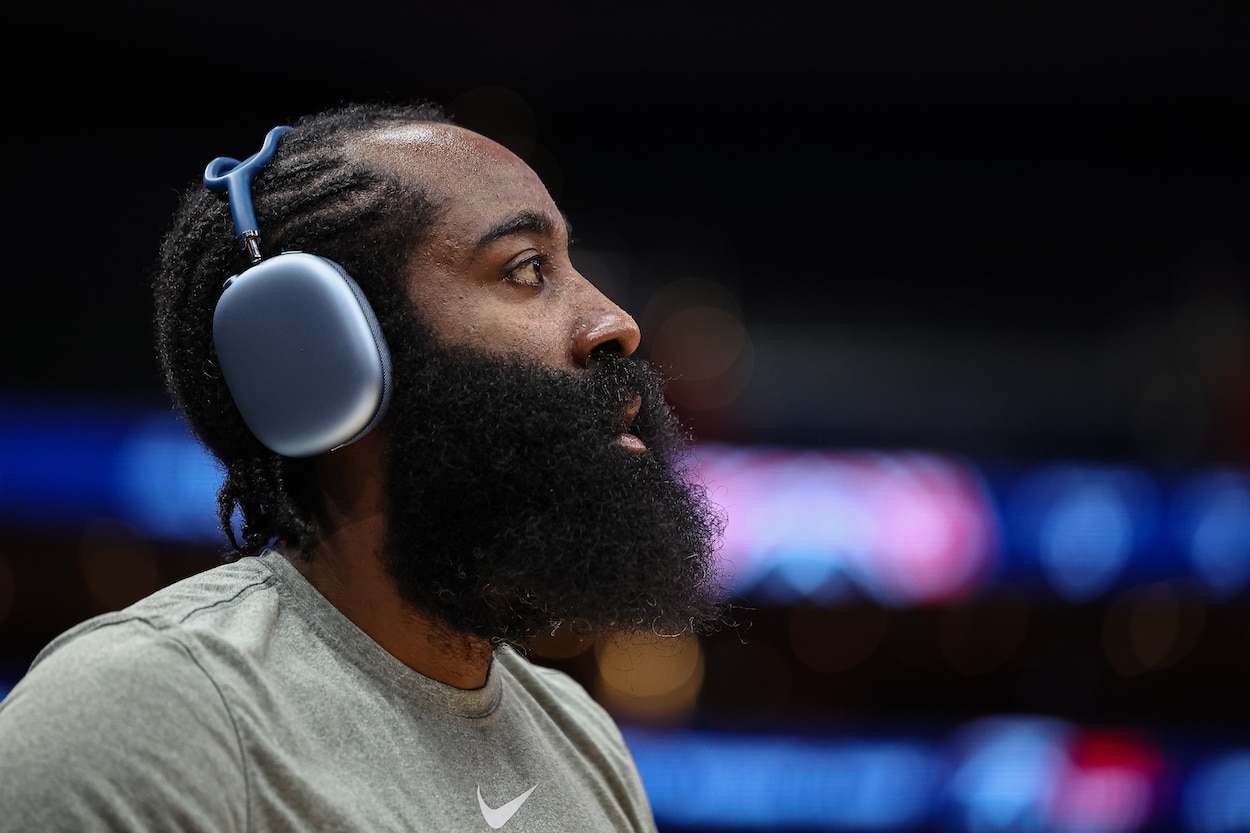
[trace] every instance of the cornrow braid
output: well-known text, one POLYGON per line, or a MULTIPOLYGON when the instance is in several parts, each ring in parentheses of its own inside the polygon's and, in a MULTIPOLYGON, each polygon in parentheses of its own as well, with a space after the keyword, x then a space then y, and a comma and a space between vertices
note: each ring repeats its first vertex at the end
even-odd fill
MULTIPOLYGON (((186 189, 160 247, 153 278, 156 346, 168 393, 196 435, 218 460, 225 471, 217 502, 218 518, 230 544, 229 559, 256 554, 277 540, 304 550, 316 535, 313 466, 310 460, 284 457, 265 448, 246 428, 220 373, 212 337, 212 314, 225 280, 250 265, 236 238, 225 195, 211 193, 198 181, 186 189)), ((370 103, 346 105, 299 119, 282 139, 273 160, 254 179, 252 193, 264 257, 290 250, 306 251, 338 262, 358 283, 371 304, 387 341, 403 338, 409 316, 403 277, 408 260, 438 210, 422 190, 399 179, 392 171, 346 152, 351 139, 394 124, 421 122, 451 122, 436 104, 395 105, 370 103)))

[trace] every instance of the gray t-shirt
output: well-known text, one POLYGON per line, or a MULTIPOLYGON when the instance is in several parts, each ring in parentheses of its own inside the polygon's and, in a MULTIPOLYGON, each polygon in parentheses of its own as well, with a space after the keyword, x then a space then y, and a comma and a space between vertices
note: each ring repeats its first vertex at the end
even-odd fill
POLYGON ((0 831, 214 831, 488 831, 655 831, 642 783, 620 732, 606 712, 570 676, 534 665, 509 649, 498 649, 485 687, 460 690, 424 677, 396 660, 333 607, 280 554, 268 553, 193 575, 124 610, 91 619, 52 641, 0 706, 0 831))

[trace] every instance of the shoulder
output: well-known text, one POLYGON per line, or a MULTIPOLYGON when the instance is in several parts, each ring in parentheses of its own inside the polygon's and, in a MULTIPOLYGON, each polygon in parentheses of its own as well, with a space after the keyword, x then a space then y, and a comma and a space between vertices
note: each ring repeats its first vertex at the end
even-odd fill
POLYGON ((44 731, 87 748, 109 739, 136 741, 164 728, 170 731, 169 741, 190 722, 223 705, 217 687, 184 642, 142 620, 101 617, 64 636, 48 647, 0 705, 0 744, 29 739, 44 731))
POLYGON ((172 629, 157 627, 142 619, 111 615, 84 624, 52 644, 0 704, 0 801, 20 819, 37 820, 51 830, 73 818, 75 827, 93 818, 117 829, 147 830, 159 808, 182 806, 220 829, 232 829, 235 812, 223 797, 244 790, 239 742, 229 710, 217 683, 172 629))
POLYGON ((173 734, 225 707, 212 668, 230 653, 247 650, 245 640, 256 619, 277 606, 265 591, 274 583, 273 573, 259 560, 251 558, 205 571, 171 585, 122 610, 95 616, 61 634, 43 649, 0 706, 0 739, 8 743, 13 726, 20 726, 28 737, 30 728, 48 722, 48 729, 72 739, 69 726, 78 726, 82 737, 102 739, 105 734, 130 735, 137 740, 163 728, 173 734))
POLYGON ((59 715, 68 719, 81 712, 95 715, 112 708, 123 710, 169 709, 161 704, 194 698, 200 710, 217 695, 210 671, 213 655, 240 649, 256 622, 278 607, 271 590, 276 578, 260 559, 250 558, 207 570, 166 587, 124 609, 99 615, 78 624, 49 642, 0 706, 0 715, 11 722, 14 711, 59 715))
POLYGON ((257 650, 253 643, 279 615, 278 578, 264 557, 250 557, 204 571, 170 585, 124 609, 99 615, 76 625, 52 640, 39 654, 11 694, 21 694, 32 689, 75 691, 81 701, 87 695, 131 702, 171 689, 212 687, 212 666, 234 655, 257 650))

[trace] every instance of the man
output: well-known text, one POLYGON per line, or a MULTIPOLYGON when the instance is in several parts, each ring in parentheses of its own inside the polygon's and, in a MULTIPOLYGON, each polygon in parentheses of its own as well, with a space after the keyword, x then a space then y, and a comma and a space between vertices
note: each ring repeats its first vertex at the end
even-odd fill
POLYGON ((298 456, 275 453, 246 424, 224 378, 212 322, 224 281, 250 266, 230 227, 238 196, 190 188, 163 243, 154 283, 158 350, 174 402, 225 469, 218 510, 233 549, 227 563, 73 629, 46 648, 0 708, 0 828, 7 830, 361 830, 654 830, 641 779, 614 723, 570 677, 528 663, 521 649, 529 638, 559 626, 586 633, 680 634, 712 628, 724 614, 713 563, 719 516, 681 471, 682 439, 651 370, 630 356, 640 341, 635 321, 594 288, 570 263, 568 226, 533 170, 502 146, 452 123, 434 106, 351 105, 303 118, 265 143, 272 155, 246 184, 259 230, 253 262, 298 249, 342 266, 363 292, 390 355, 389 403, 376 427, 334 449, 298 456))

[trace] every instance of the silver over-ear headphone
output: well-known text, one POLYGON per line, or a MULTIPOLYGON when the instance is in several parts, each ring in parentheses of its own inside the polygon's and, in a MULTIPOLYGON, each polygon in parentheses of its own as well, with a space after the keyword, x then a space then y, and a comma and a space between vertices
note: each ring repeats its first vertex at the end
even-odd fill
POLYGON ((227 280, 214 311, 213 339, 221 371, 231 395, 249 429, 264 446, 284 456, 307 457, 338 448, 364 436, 381 420, 389 403, 391 387, 391 360, 374 312, 356 282, 335 262, 309 253, 288 251, 263 260, 259 253, 259 233, 252 204, 251 185, 256 173, 273 159, 280 137, 293 128, 278 126, 268 133, 260 151, 242 162, 225 156, 212 160, 205 170, 204 183, 209 190, 227 192, 235 230, 254 265, 227 280))

